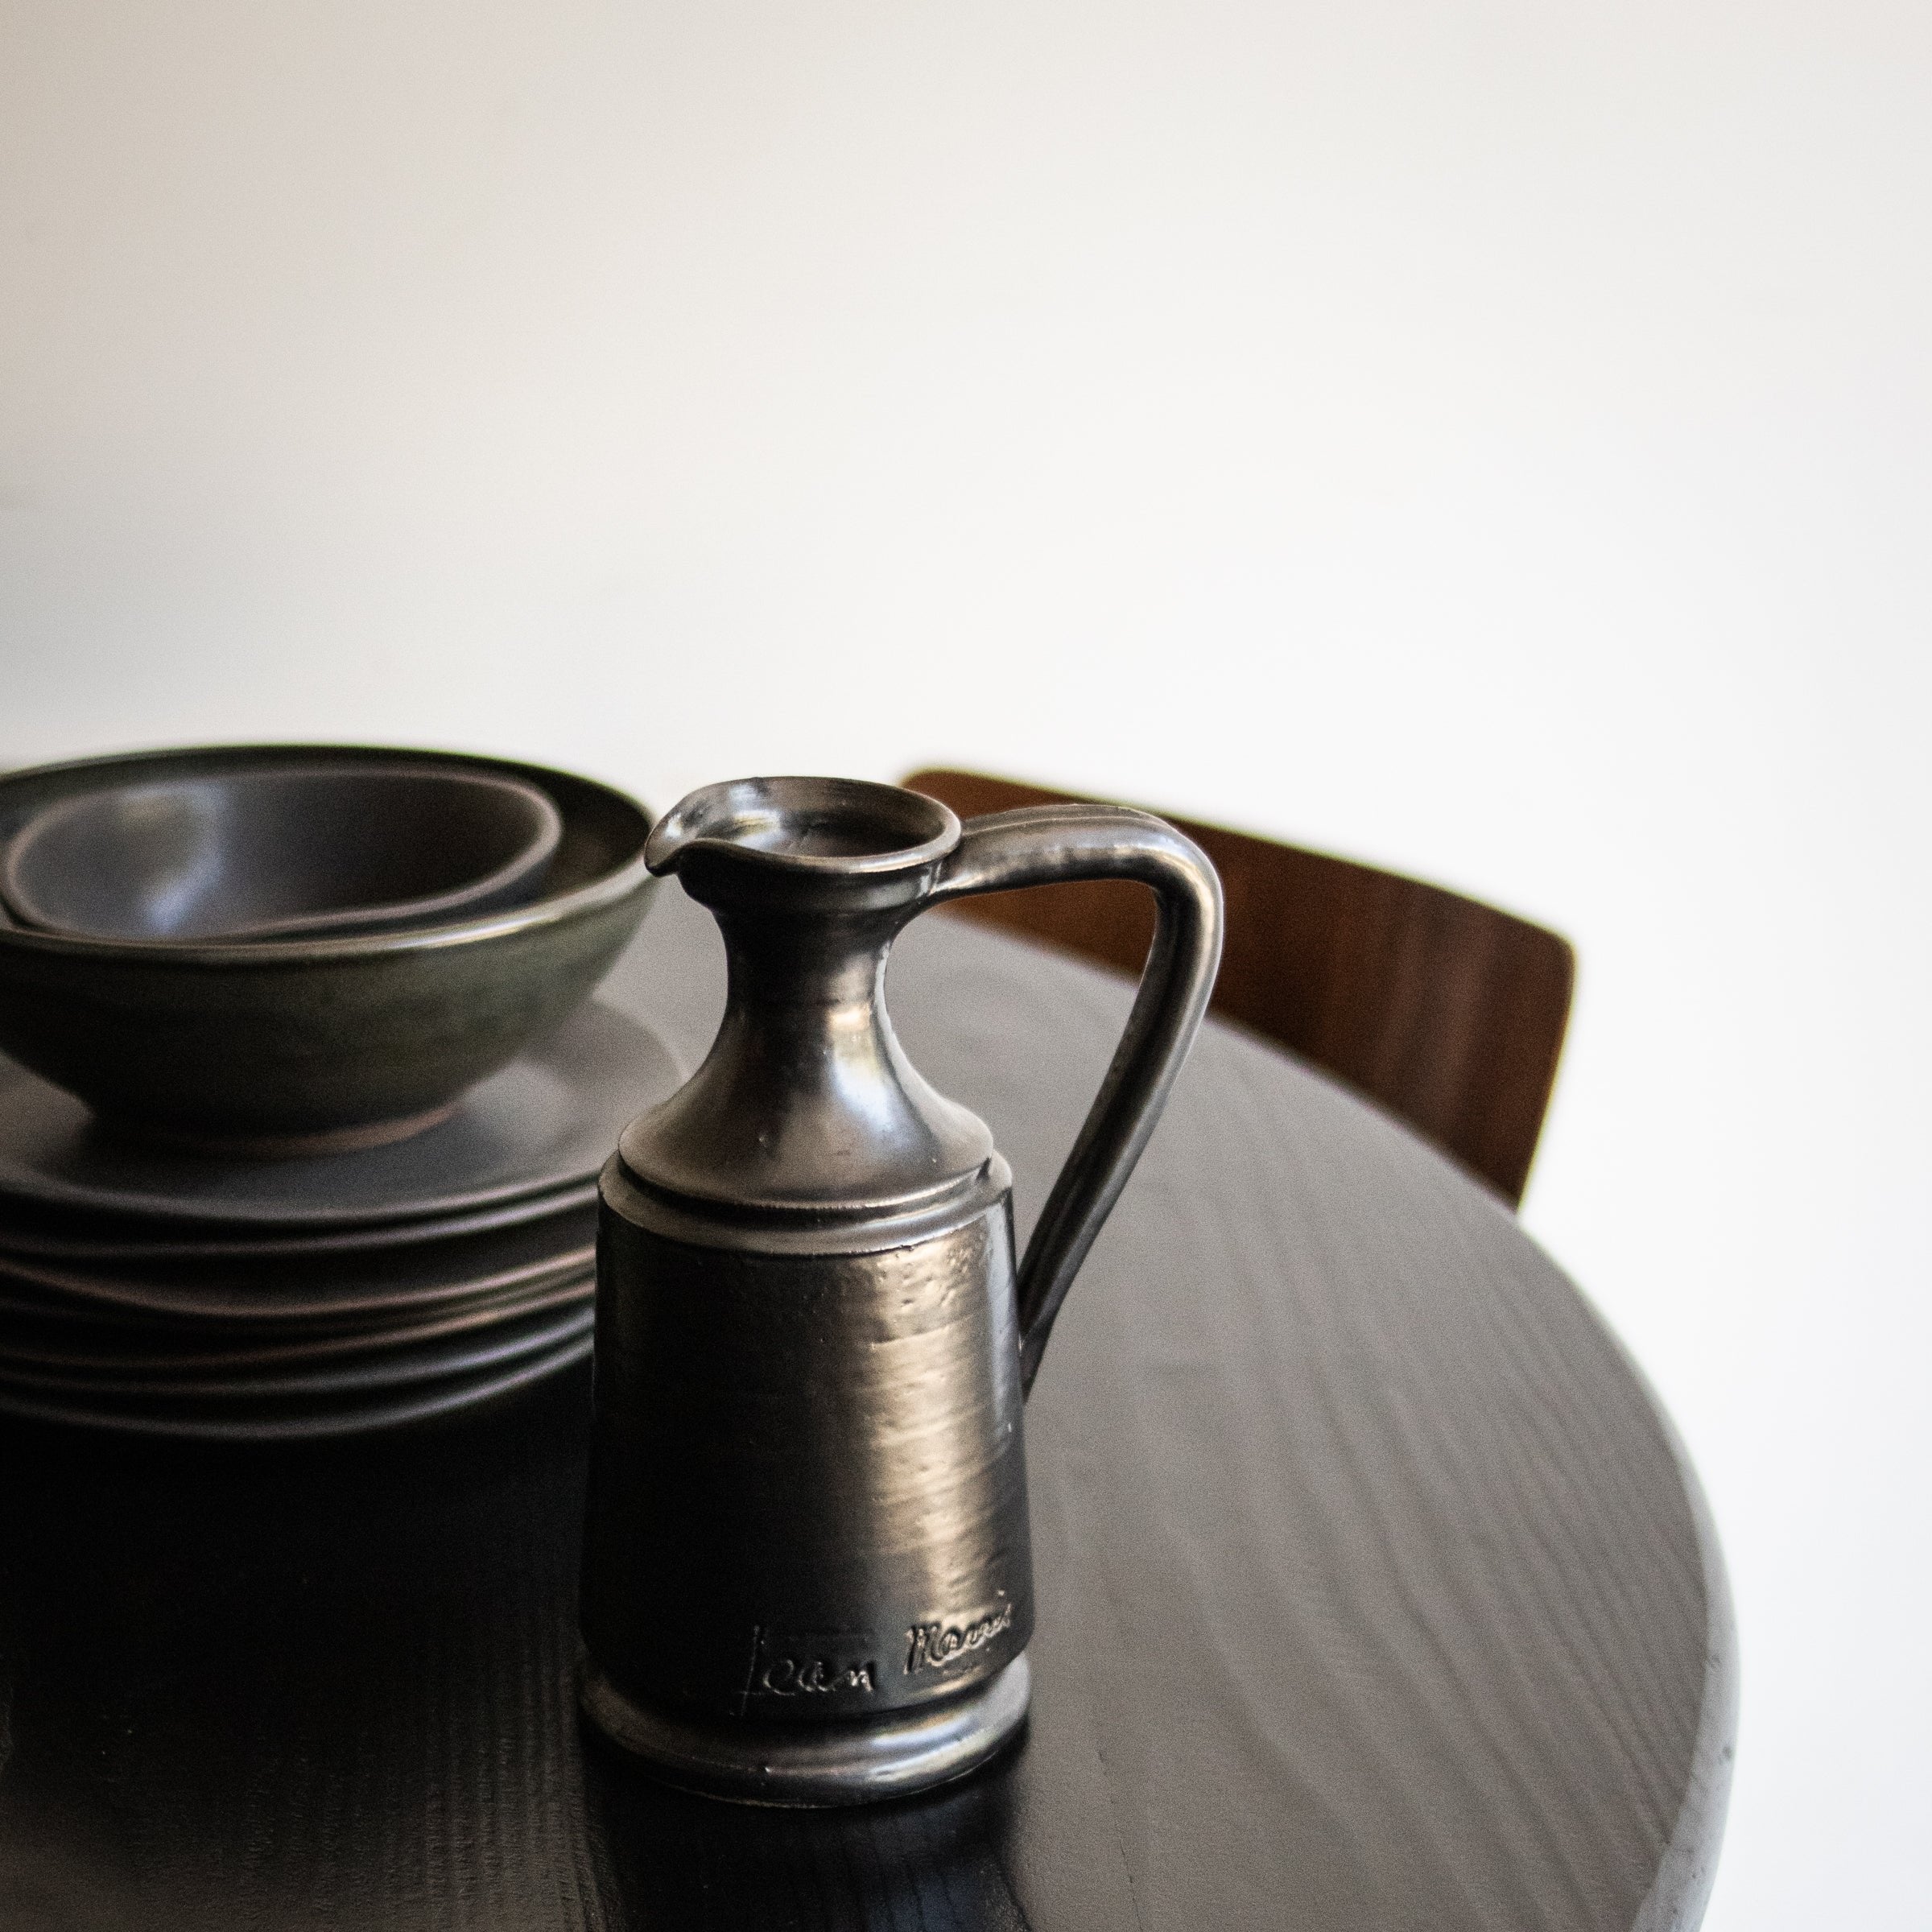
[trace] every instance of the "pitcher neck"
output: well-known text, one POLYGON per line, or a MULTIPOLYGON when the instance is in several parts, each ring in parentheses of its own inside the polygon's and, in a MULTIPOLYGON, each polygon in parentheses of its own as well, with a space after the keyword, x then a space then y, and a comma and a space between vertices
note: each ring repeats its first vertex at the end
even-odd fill
POLYGON ((910 1063, 895 1034, 882 997, 892 942, 915 906, 839 912, 716 904, 729 970, 726 1011, 706 1060, 685 1087, 627 1129, 619 1145, 622 1162, 635 1180, 678 1201, 741 1214, 854 1217, 906 1212, 970 1188, 993 1155, 990 1133, 976 1117, 936 1093, 910 1063))
POLYGON ((718 903, 712 907, 724 942, 728 972, 728 1006, 773 1013, 796 1011, 804 1024, 806 1014, 839 1015, 843 1024, 857 1024, 863 1013, 873 1025, 884 1024, 883 988, 891 947, 910 913, 897 909, 852 914, 780 910, 766 906, 738 907, 718 903))

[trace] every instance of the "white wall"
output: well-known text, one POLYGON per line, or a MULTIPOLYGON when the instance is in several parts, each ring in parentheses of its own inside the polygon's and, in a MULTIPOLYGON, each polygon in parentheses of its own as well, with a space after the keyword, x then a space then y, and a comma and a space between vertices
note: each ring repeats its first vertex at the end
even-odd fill
POLYGON ((667 803, 696 780, 775 767, 890 775, 937 758, 1109 791, 1373 857, 1476 890, 1568 931, 1583 957, 1573 1042, 1525 1217, 1633 1344, 1694 1446, 1726 1536, 1742 1614, 1747 1703, 1729 1844, 1709 1924, 1720 1930, 1925 1926, 1928 1323, 1927 510, 1932 508, 1932 25, 1923 7, 1875 0, 1194 0, 654 4, 417 0, 0 5, 0 753, 15 759, 243 734, 361 737, 498 749, 587 766, 667 803))

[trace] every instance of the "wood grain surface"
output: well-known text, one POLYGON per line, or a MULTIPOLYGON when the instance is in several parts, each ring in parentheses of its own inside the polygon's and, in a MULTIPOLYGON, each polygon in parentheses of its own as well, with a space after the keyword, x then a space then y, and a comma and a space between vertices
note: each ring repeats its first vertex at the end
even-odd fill
MULTIPOLYGON (((1019 1748, 980 1776, 922 1798, 844 1814, 774 1813, 676 1796, 582 1736, 574 1715, 575 1588, 588 1379, 581 1374, 471 1423, 382 1443, 242 1452, 118 1443, 19 1425, 0 1432, 0 1926, 40 1928, 1645 1928, 1695 1926, 1712 1875, 1729 1773, 1736 1670, 1721 1562, 1680 1449, 1619 1345, 1499 1202, 1377 1113, 1270 1049, 1211 1024, 1147 1156, 1068 1302, 1027 1414, 1040 1603, 1034 1717, 1019 1748)), ((990 1121, 1018 1173, 1022 1227, 1042 1201, 1124 1018, 1128 992, 1113 976, 938 918, 907 934, 890 997, 914 1063, 990 1121)), ((720 957, 705 919, 667 891, 609 991, 693 1057, 721 1007, 720 957)))

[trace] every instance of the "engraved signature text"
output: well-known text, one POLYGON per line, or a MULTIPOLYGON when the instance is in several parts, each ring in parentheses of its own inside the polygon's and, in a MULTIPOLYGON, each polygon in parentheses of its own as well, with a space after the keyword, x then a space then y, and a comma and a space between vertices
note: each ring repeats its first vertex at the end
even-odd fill
POLYGON ((1013 1612, 1011 1602, 1002 1602, 997 1612, 956 1628, 941 1622, 915 1625, 908 1630, 907 1674, 941 1667, 957 1657, 982 1648, 1013 1625, 1013 1612))

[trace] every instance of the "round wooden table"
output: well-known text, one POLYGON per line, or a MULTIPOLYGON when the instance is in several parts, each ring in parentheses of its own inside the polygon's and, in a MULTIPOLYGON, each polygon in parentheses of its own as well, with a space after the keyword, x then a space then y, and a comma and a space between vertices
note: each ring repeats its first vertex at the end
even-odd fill
MULTIPOLYGON (((19 1425, 0 1430, 0 1926, 73 1928, 1617 1928, 1695 1926, 1713 1876, 1732 1751, 1736 1658, 1721 1559, 1681 1447, 1619 1344, 1501 1204, 1395 1125, 1277 1051, 1210 1022, 1149 1152, 1068 1302, 1027 1414, 1039 1610, 1033 1715, 1020 1748, 981 1774, 922 1798, 836 1814, 756 1810, 671 1794, 582 1735, 574 1711, 575 1598, 588 1376, 443 1431, 357 1444, 239 1451, 110 1441, 19 1425)), ((902 941, 890 992, 902 1039, 927 1078, 987 1117, 1016 1170, 1022 1233, 1071 1141, 1125 1014, 1124 982, 938 915, 902 941)), ((707 919, 669 888, 606 991, 696 1063, 721 1006, 721 956, 707 919)))

